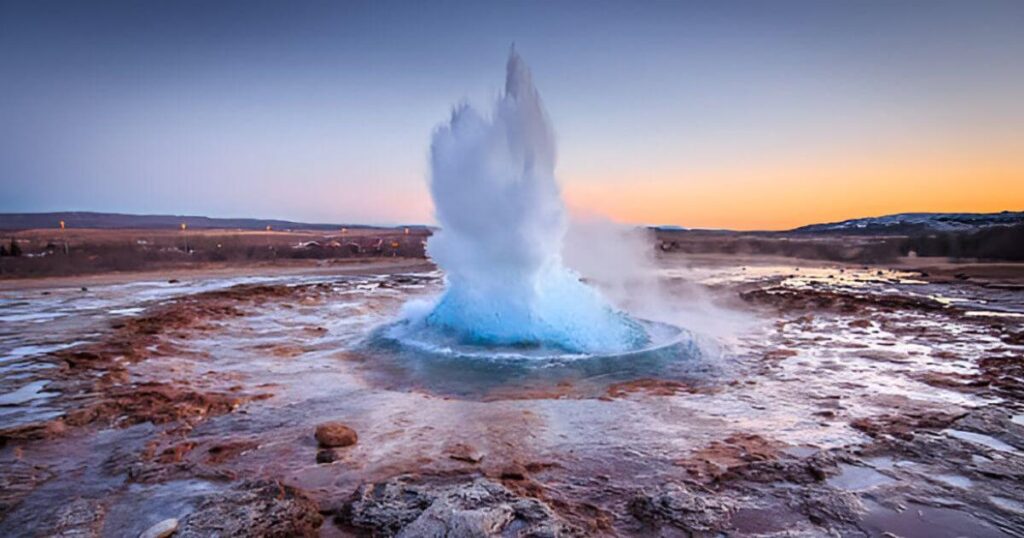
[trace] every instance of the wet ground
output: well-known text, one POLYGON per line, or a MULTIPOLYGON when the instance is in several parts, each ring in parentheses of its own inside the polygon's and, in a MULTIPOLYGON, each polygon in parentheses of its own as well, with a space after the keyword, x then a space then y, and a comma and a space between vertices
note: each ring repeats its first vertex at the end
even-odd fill
POLYGON ((668 352, 619 359, 553 361, 538 368, 507 361, 482 364, 433 355, 418 356, 373 342, 374 330, 394 319, 406 300, 439 292, 440 274, 409 266, 367 268, 366 275, 303 275, 141 281, 82 288, 30 288, 0 292, 0 536, 134 536, 170 518, 178 536, 241 535, 401 535, 870 536, 1024 536, 1024 269, 995 278, 939 278, 926 272, 873 267, 758 262, 698 263, 671 256, 661 260, 658 276, 671 303, 694 301, 694 290, 747 321, 729 336, 700 334, 668 352), (340 421, 359 436, 350 446, 327 447, 314 436, 318 424, 340 421))

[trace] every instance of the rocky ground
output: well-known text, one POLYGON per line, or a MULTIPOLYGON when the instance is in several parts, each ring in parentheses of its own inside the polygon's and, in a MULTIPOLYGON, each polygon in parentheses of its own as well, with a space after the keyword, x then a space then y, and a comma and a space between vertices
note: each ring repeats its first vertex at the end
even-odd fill
POLYGON ((710 263, 665 256, 658 271, 664 293, 681 305, 694 301, 695 288, 720 311, 742 315, 742 330, 706 337, 720 341, 715 353, 677 358, 688 366, 583 364, 528 374, 482 370, 477 378, 434 361, 411 364, 365 344, 372 329, 393 318, 409 298, 437 293, 440 275, 414 267, 376 268, 366 276, 324 275, 111 284, 90 288, 29 288, 2 292, 0 414, 0 534, 6 536, 399 536, 1024 536, 1024 268, 936 270, 748 260, 710 263))

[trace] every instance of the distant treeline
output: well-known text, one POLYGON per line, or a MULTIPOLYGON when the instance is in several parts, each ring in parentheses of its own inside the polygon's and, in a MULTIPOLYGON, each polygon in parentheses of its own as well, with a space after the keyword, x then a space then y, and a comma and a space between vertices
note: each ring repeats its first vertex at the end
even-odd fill
POLYGON ((970 232, 939 233, 905 238, 904 250, 922 256, 938 256, 956 259, 969 258, 974 259, 1024 261, 1024 224, 1013 226, 993 226, 970 232))
POLYGON ((660 230, 656 234, 662 251, 700 254, 771 255, 810 259, 864 263, 885 263, 903 256, 928 256, 955 259, 974 259, 998 261, 1024 261, 1024 225, 986 227, 972 231, 938 232, 910 236, 888 235, 809 234, 775 233, 750 233, 660 230))
MULTIPOLYGON (((276 230, 310 230, 333 231, 343 228, 354 229, 367 229, 373 226, 353 224, 306 223, 274 219, 240 218, 217 218, 201 216, 175 215, 142 215, 90 212, 53 212, 49 213, 0 213, 0 230, 22 230, 56 228, 63 222, 68 228, 113 229, 177 229, 183 224, 192 229, 225 229, 264 230, 269 228, 276 230)), ((393 228, 403 228, 410 225, 400 225, 393 228)), ((414 224, 413 228, 423 228, 414 224)))

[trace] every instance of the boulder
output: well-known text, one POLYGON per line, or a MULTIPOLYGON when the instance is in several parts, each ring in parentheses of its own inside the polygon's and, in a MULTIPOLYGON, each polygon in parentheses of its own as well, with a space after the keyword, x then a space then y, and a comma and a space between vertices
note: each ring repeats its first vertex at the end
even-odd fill
POLYGON ((358 441, 358 435, 353 429, 342 423, 338 422, 325 422, 316 427, 315 437, 321 447, 328 448, 345 447, 353 445, 358 441))

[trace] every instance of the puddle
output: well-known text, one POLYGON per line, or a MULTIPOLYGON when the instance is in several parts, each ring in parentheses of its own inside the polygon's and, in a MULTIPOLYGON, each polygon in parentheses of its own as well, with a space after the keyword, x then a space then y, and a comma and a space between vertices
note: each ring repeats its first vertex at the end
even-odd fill
POLYGON ((1016 448, 991 436, 977 433, 952 429, 948 429, 943 432, 952 437, 973 443, 983 445, 998 451, 1015 453, 1019 452, 1016 448))
POLYGON ((113 315, 130 316, 136 316, 146 310, 142 307, 130 307, 128 308, 122 308, 109 310, 109 313, 113 315))
POLYGON ((198 480, 178 480, 154 485, 144 485, 134 484, 107 509, 104 524, 105 529, 109 535, 136 536, 158 522, 170 518, 183 519, 195 510, 195 506, 204 496, 219 490, 222 486, 198 480))
POLYGON ((0 322, 19 322, 42 323, 54 319, 62 317, 67 314, 62 313, 48 312, 29 312, 31 313, 13 314, 0 316, 0 322))
POLYGON ((809 446, 792 446, 783 448, 782 452, 797 458, 807 458, 819 452, 820 448, 809 446))
POLYGON ((869 510, 859 526, 874 536, 886 533, 904 538, 960 538, 964 537, 981 538, 1000 538, 1010 536, 965 512, 946 508, 939 508, 916 504, 910 504, 907 509, 900 512, 884 507, 871 501, 864 501, 869 510))
POLYGON ((1017 500, 999 496, 990 496, 989 498, 993 504, 1006 511, 1024 515, 1024 503, 1017 500))
POLYGON ((12 392, 0 395, 0 406, 14 406, 24 404, 35 400, 53 397, 57 393, 45 393, 41 390, 50 382, 45 380, 40 380, 23 386, 12 392))
POLYGON ((861 491, 871 489, 878 486, 894 482, 895 480, 871 468, 846 464, 840 464, 840 473, 826 480, 830 486, 847 491, 861 491))
POLYGON ((972 317, 994 317, 1017 318, 1024 318, 1024 313, 995 311, 976 311, 969 311, 965 312, 965 316, 972 317))
POLYGON ((43 355, 71 347, 80 343, 78 341, 69 343, 48 345, 26 345, 15 347, 0 357, 0 363, 9 362, 35 356, 43 355))
POLYGON ((970 489, 973 485, 973 481, 967 477, 961 475, 951 474, 941 474, 937 475, 933 475, 932 478, 938 481, 956 488, 965 489, 970 489))

